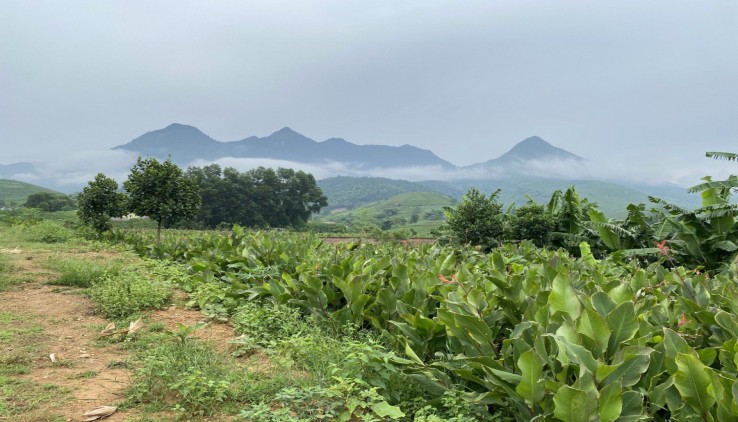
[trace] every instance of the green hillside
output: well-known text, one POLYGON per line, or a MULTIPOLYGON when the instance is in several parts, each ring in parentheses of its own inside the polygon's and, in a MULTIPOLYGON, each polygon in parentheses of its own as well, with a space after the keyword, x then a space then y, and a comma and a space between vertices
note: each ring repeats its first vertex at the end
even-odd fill
POLYGON ((317 181, 319 186, 328 199, 328 207, 324 210, 325 214, 337 209, 350 209, 370 203, 390 198, 396 195, 413 192, 427 192, 442 193, 431 187, 427 187, 414 182, 376 177, 357 177, 338 176, 317 181))
POLYGON ((43 187, 27 183, 14 180, 0 179, 0 205, 8 206, 12 203, 19 205, 25 203, 27 197, 32 194, 37 193, 44 192, 62 195, 62 193, 43 187))
POLYGON ((379 201, 374 202, 348 210, 335 210, 331 214, 318 217, 318 221, 346 224, 353 229, 359 229, 378 225, 383 229, 414 229, 419 235, 428 234, 432 229, 436 228, 443 222, 444 218, 442 210, 444 206, 451 206, 457 201, 449 196, 432 192, 407 192, 379 201))
POLYGON ((465 191, 470 187, 475 187, 487 194, 499 188, 501 192, 498 200, 507 206, 513 202, 520 206, 527 202, 527 195, 540 203, 547 203, 553 192, 558 189, 564 190, 573 184, 580 196, 598 204, 600 210, 607 216, 613 218, 624 218, 627 213, 626 207, 632 203, 642 203, 649 204, 648 195, 659 197, 672 201, 681 206, 689 208, 699 207, 699 195, 689 195, 685 194, 678 197, 671 192, 657 186, 646 192, 621 185, 607 182, 586 180, 577 181, 550 179, 530 179, 517 178, 513 179, 491 180, 471 180, 450 182, 456 187, 465 191))

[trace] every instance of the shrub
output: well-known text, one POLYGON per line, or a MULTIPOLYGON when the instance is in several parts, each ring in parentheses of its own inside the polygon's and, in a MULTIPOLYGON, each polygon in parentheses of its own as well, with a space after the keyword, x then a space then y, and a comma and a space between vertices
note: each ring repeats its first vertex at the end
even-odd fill
POLYGON ((302 320, 298 310, 283 305, 268 303, 263 304, 256 302, 247 302, 237 309, 232 319, 236 332, 242 335, 240 339, 240 344, 250 347, 273 347, 280 341, 287 339, 293 336, 304 336, 310 331, 306 323, 302 320))
POLYGON ((73 233, 72 231, 55 222, 45 220, 35 224, 31 225, 24 228, 24 233, 30 241, 45 243, 59 243, 67 241, 72 237, 73 233))
POLYGON ((168 303, 173 293, 172 283, 157 277, 149 271, 126 271, 102 280, 91 288, 90 292, 96 311, 110 318, 123 318, 145 309, 152 308, 159 308, 168 303))

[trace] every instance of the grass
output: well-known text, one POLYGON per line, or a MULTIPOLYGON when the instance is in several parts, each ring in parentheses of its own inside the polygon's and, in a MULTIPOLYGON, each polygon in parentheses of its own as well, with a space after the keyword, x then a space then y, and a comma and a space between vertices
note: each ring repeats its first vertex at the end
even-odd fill
POLYGON ((122 272, 115 276, 105 279, 91 288, 90 293, 96 312, 110 318, 123 318, 146 309, 160 308, 169 302, 173 294, 173 285, 166 281, 153 278, 144 271, 122 272))
POLYGON ((12 285, 15 284, 15 280, 12 274, 14 267, 10 260, 7 256, 0 254, 0 292, 5 290, 12 285))
POLYGON ((46 188, 28 183, 22 182, 16 180, 0 179, 0 199, 7 205, 14 203, 21 206, 26 200, 29 195, 36 193, 45 192, 63 195, 62 193, 46 188))
POLYGON ((24 421, 50 421, 65 420, 57 416, 43 416, 39 414, 47 414, 46 409, 63 403, 69 400, 70 392, 62 387, 51 385, 42 385, 29 381, 4 376, 0 376, 0 416, 9 420, 24 421))
POLYGON ((71 259, 51 258, 48 263, 49 268, 60 273, 58 277, 51 281, 50 284, 86 288, 94 285, 109 277, 115 277, 121 272, 121 263, 117 262, 97 262, 89 260, 71 259))

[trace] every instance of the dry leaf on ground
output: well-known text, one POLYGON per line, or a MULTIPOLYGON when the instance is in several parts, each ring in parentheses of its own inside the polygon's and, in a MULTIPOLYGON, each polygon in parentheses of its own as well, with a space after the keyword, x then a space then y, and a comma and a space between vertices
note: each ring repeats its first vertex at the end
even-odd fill
POLYGON ((93 421, 101 419, 109 416, 116 412, 117 407, 111 406, 100 406, 88 411, 83 414, 86 418, 82 421, 93 421))

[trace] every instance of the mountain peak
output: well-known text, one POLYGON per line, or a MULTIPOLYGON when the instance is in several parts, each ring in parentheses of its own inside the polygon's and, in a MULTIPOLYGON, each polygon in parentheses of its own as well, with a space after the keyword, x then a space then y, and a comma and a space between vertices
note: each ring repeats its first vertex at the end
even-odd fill
POLYGON ((554 146, 538 136, 533 136, 525 139, 517 144, 507 152, 497 159, 503 161, 511 161, 513 160, 520 161, 540 159, 567 159, 582 160, 582 158, 563 149, 554 146))
POLYGON ((298 135, 302 136, 302 135, 287 126, 286 126, 271 134, 274 135, 298 135))
POLYGON ((165 132, 188 133, 196 133, 201 134, 202 132, 198 128, 194 126, 177 123, 172 123, 164 128, 153 132, 165 132))

